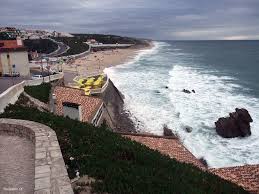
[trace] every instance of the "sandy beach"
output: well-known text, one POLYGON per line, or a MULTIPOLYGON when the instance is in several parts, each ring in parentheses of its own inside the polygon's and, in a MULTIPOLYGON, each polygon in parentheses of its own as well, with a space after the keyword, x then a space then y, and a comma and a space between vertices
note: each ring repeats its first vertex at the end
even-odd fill
POLYGON ((136 48, 116 49, 103 51, 93 52, 85 57, 76 60, 70 63, 67 63, 63 65, 63 67, 65 72, 70 72, 77 73, 80 75, 90 75, 100 73, 102 73, 105 68, 122 64, 130 60, 136 56, 140 50, 152 48, 152 45, 144 47, 136 48))

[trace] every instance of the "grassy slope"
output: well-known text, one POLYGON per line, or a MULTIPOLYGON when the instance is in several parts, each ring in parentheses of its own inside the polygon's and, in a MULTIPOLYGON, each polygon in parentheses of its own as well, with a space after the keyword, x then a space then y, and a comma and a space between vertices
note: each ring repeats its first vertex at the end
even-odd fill
POLYGON ((26 93, 35 98, 41 101, 41 102, 48 103, 49 101, 49 96, 51 88, 51 84, 49 83, 43 83, 39 86, 26 86, 24 89, 26 93))
POLYGON ((65 162, 69 166, 68 170, 70 178, 74 178, 76 169, 80 170, 80 175, 86 174, 101 181, 96 182, 93 186, 96 191, 105 191, 111 193, 125 194, 140 193, 156 193, 154 194, 169 193, 205 194, 213 193, 217 194, 222 193, 230 194, 247 193, 242 189, 233 184, 223 180, 218 177, 203 171, 191 165, 181 163, 148 148, 138 143, 131 141, 111 132, 104 127, 96 128, 90 125, 66 118, 54 115, 50 113, 43 113, 33 108, 23 107, 18 104, 14 105, 10 105, 0 117, 23 119, 39 122, 49 126, 56 131, 65 162), (72 162, 68 159, 72 156, 76 159, 72 162))

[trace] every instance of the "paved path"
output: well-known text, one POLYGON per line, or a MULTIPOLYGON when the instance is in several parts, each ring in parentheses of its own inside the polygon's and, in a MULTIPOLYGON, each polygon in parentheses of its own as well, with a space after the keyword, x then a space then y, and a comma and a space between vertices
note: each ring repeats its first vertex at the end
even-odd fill
MULTIPOLYGON (((25 182, 29 182, 33 188, 34 192, 27 191, 22 193, 16 192, 10 192, 6 194, 32 194, 30 193, 39 194, 73 194, 73 192, 59 145, 55 132, 49 127, 39 123, 24 120, 8 119, 0 119, 0 134, 3 134, 0 139, 0 178, 1 176, 0 185, 0 189, 2 184, 8 179, 4 178, 10 176, 10 180, 6 183, 13 183, 11 184, 19 183, 19 181, 25 182), (26 137, 27 141, 31 142, 32 147, 27 146, 26 144, 21 144, 19 139, 11 139, 14 137, 6 134, 16 134, 22 137, 26 137), (30 171, 31 167, 33 170, 33 179, 29 181, 26 177, 21 176, 30 171), (29 158, 33 158, 34 162, 29 163, 25 161, 29 158), (33 152, 33 157, 27 154, 31 148, 33 152)), ((26 183, 23 189, 27 188, 26 183)), ((0 190, 0 194, 5 194, 0 190)))
POLYGON ((15 78, 7 77, 0 77, 0 94, 6 90, 10 87, 21 82, 27 78, 19 77, 13 77, 15 78))
POLYGON ((28 140, 28 139, 16 136, 6 136, 0 135, 0 193, 3 194, 30 194, 34 192, 34 184, 32 184, 34 181, 34 147, 33 143, 28 140))

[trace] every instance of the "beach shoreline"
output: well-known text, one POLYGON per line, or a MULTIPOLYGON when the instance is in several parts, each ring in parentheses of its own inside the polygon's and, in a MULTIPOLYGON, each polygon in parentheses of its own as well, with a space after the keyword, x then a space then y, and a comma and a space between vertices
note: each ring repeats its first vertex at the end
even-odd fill
POLYGON ((153 42, 149 40, 148 44, 145 44, 133 46, 128 48, 112 49, 102 51, 92 52, 88 55, 86 56, 67 63, 63 65, 63 70, 66 72, 76 73, 78 75, 84 75, 86 76, 103 73, 104 69, 107 68, 123 64, 128 62, 135 58, 139 53, 142 50, 147 50, 152 48, 153 46, 153 42))

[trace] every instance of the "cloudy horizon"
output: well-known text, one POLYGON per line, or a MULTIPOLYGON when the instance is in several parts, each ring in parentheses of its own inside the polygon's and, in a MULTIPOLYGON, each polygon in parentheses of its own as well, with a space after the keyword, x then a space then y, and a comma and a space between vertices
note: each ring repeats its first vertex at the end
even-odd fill
POLYGON ((57 30, 63 32, 78 33, 96 33, 113 34, 136 37, 169 40, 194 40, 221 39, 225 40, 246 39, 259 39, 259 0, 220 0, 216 1, 196 0, 162 0, 158 1, 142 0, 113 0, 102 2, 102 0, 59 0, 53 1, 47 0, 43 1, 27 0, 22 1, 18 0, 9 0, 7 1, 2 0, 0 11, 0 26, 13 26, 25 28, 57 30))

